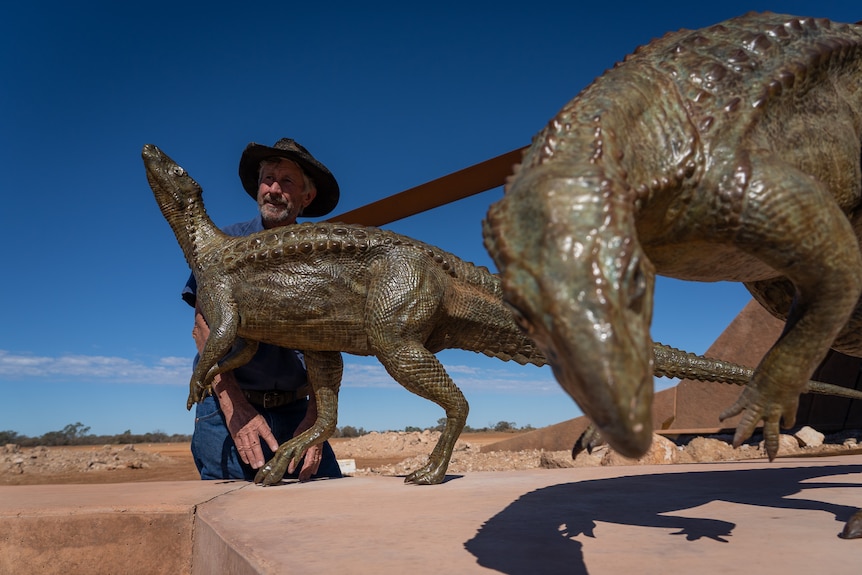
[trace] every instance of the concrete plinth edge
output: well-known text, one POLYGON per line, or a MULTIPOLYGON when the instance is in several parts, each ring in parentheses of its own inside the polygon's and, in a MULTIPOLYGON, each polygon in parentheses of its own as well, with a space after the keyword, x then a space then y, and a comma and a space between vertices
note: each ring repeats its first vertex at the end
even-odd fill
POLYGON ((308 573, 500 573, 589 573, 595 575, 635 572, 645 574, 758 572, 857 574, 862 563, 862 540, 841 540, 837 533, 862 501, 862 455, 707 464, 652 465, 451 474, 441 486, 409 486, 400 477, 357 477, 264 487, 242 483, 178 482, 77 486, 0 487, 0 573, 87 573, 257 574, 308 573))

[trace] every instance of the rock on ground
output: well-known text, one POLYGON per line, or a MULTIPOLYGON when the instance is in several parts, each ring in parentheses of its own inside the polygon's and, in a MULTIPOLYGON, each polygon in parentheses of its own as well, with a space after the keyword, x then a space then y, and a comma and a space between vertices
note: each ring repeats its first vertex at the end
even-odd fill
MULTIPOLYGON (((629 465, 697 463, 767 458, 762 442, 749 442, 737 448, 731 447, 732 435, 681 437, 674 440, 656 434, 649 452, 641 459, 632 459, 621 456, 606 446, 600 446, 589 453, 581 452, 574 460, 570 451, 525 450, 516 452, 504 451, 483 452, 481 448, 464 441, 457 442, 448 470, 449 473, 516 470, 521 469, 629 465)), ((339 444, 338 454, 340 458, 379 456, 385 453, 391 456, 403 453, 405 457, 401 461, 356 470, 355 475, 374 475, 403 476, 423 466, 439 436, 439 432, 426 431, 422 432, 400 432, 374 433, 344 442, 339 444)), ((828 436, 820 445, 808 444, 796 435, 782 434, 779 455, 784 456, 819 454, 839 454, 857 448, 862 432, 851 431, 828 436)), ((818 434, 815 430, 802 432, 802 436, 807 438, 811 432, 818 434)))
POLYGON ((77 471, 82 472, 107 471, 119 469, 139 469, 159 464, 164 459, 159 454, 142 452, 135 449, 134 445, 107 445, 102 447, 59 448, 41 446, 29 448, 23 448, 16 444, 6 444, 0 451, 0 475, 7 474, 17 475, 24 474, 36 474, 47 475, 77 471))
MULTIPOLYGON (((623 457, 606 446, 599 446, 590 453, 582 452, 573 460, 571 451, 544 451, 539 449, 518 451, 483 451, 481 446, 460 439, 456 444, 448 472, 455 474, 470 472, 519 470, 524 469, 621 465, 674 464, 766 458, 761 441, 749 441, 735 450, 731 445, 731 435, 695 436, 672 438, 656 435, 650 451, 642 458, 635 460, 623 457)), ((14 444, 0 446, 0 478, 27 475, 50 476, 73 472, 87 473, 131 469, 157 468, 170 461, 170 457, 135 449, 135 445, 92 447, 43 447, 23 448, 14 444)), ((380 475, 403 476, 423 466, 441 433, 427 430, 422 432, 373 432, 357 438, 339 440, 336 453, 340 459, 383 460, 380 464, 355 470, 354 475, 380 475)), ((850 431, 829 435, 805 427, 792 434, 782 434, 779 456, 838 454, 860 449, 861 431, 850 431)))

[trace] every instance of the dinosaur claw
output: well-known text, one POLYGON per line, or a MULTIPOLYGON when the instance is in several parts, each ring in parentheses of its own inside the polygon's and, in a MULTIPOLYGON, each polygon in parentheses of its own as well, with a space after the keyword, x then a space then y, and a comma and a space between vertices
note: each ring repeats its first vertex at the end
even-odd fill
POLYGON ((212 388, 211 384, 207 385, 203 385, 196 383, 190 386, 190 390, 187 401, 187 410, 190 410, 193 405, 201 402, 206 395, 211 392, 212 388))
POLYGON ((575 443, 572 450, 572 459, 575 459, 581 452, 585 451, 591 455, 594 449, 602 445, 606 444, 595 424, 590 423, 575 443))
POLYGON ((265 465, 259 470, 255 476, 254 483, 263 486, 271 486, 280 482, 285 472, 277 470, 270 462, 265 465))
POLYGON ((301 467, 302 459, 309 446, 294 438, 279 447, 274 456, 259 470, 255 476, 254 483, 266 486, 276 485, 281 482, 285 474, 289 472, 292 473, 301 467))

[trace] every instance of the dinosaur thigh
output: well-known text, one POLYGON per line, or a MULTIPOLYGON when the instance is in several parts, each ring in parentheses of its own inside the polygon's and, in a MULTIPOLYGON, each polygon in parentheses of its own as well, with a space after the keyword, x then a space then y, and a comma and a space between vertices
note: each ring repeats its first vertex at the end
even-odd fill
POLYGON ((446 411, 446 423, 440 438, 429 458, 428 464, 407 476, 406 482, 422 484, 440 483, 443 479, 457 439, 466 423, 469 408, 466 400, 434 354, 424 344, 438 322, 447 321, 443 308, 447 277, 434 263, 426 259, 407 257, 397 262, 383 261, 371 266, 366 317, 369 343, 371 349, 388 373, 406 389, 441 406, 446 411))
POLYGON ((793 425, 799 395, 807 379, 822 360, 851 315, 862 291, 862 260, 855 235, 847 217, 826 186, 777 158, 767 154, 751 154, 743 206, 733 238, 734 245, 773 270, 777 279, 769 280, 759 278, 748 286, 772 313, 788 316, 784 334, 765 356, 756 370, 751 382, 735 405, 725 412, 725 417, 746 411, 734 437, 737 444, 749 436, 759 422, 764 420, 768 454, 773 457, 777 451, 779 421, 783 418, 785 426, 793 425))
POLYGON ((424 344, 440 322, 449 321, 443 309, 447 277, 432 264, 429 270, 427 259, 407 257, 400 265, 390 265, 390 261, 380 262, 371 268, 365 321, 370 349, 391 376, 410 391, 433 401, 448 410, 458 407, 461 400, 449 401, 450 396, 463 398, 433 353, 424 344))

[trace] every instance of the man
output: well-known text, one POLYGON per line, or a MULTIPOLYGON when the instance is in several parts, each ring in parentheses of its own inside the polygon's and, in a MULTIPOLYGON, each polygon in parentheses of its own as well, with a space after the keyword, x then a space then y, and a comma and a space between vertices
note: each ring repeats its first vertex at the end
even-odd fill
MULTIPOLYGON (((259 350, 248 364, 216 377, 212 385, 213 392, 196 406, 195 427, 192 440, 192 452, 202 479, 253 479, 256 472, 281 444, 311 427, 316 418, 316 404, 308 386, 301 352, 260 343, 259 350)), ((339 187, 333 175, 304 148, 292 139, 282 138, 272 147, 250 143, 240 158, 239 174, 244 190, 258 202, 259 215, 252 220, 231 225, 223 230, 229 235, 240 236, 295 223, 298 216, 322 216, 333 210, 339 199, 339 187)), ((288 468, 288 476, 304 481, 314 477, 342 477, 329 442, 309 448, 299 469, 288 468)), ((196 307, 193 336, 199 354, 209 334, 209 327, 196 307)), ((192 274, 182 294, 183 299, 193 307, 196 302, 196 281, 192 274)))

